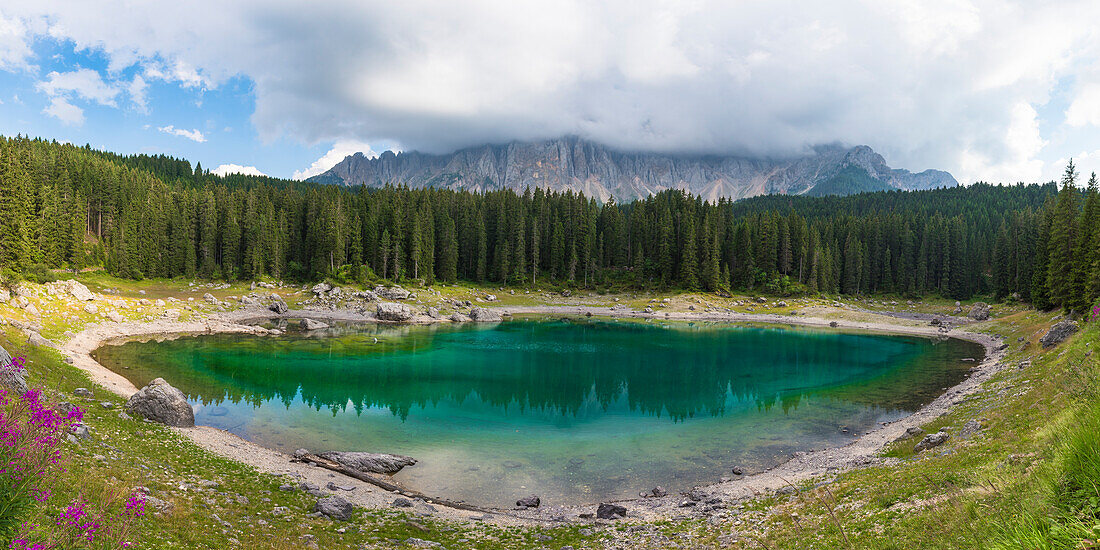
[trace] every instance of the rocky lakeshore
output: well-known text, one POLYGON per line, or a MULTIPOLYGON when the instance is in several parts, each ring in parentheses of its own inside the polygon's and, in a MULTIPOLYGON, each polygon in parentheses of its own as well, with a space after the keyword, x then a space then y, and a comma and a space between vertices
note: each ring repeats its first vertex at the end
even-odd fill
MULTIPOLYGON (((249 324, 259 320, 300 320, 308 331, 310 323, 353 322, 447 323, 479 320, 493 322, 510 315, 583 316, 623 317, 659 320, 781 324, 937 337, 946 336, 978 342, 986 348, 986 356, 970 377, 912 415, 870 431, 844 447, 799 453, 778 467, 762 472, 739 472, 733 464, 729 476, 711 485, 691 488, 644 488, 645 496, 612 504, 624 508, 624 514, 610 513, 613 517, 647 520, 687 517, 723 513, 729 506, 759 496, 793 489, 793 484, 834 475, 842 470, 886 462, 875 455, 887 444, 940 415, 961 401, 1000 368, 1000 343, 992 337, 959 329, 943 330, 939 324, 914 325, 891 322, 890 318, 864 322, 818 316, 726 311, 690 311, 657 312, 624 306, 554 305, 485 307, 462 301, 445 303, 455 311, 445 317, 433 306, 409 305, 407 295, 388 302, 369 295, 352 298, 363 301, 350 309, 344 299, 338 305, 327 300, 333 289, 315 291, 313 299, 304 302, 305 309, 289 309, 278 295, 247 297, 237 309, 215 312, 199 320, 181 321, 168 319, 103 323, 87 327, 59 348, 71 361, 113 392, 125 398, 138 391, 130 382, 91 359, 90 353, 105 342, 128 338, 159 338, 182 334, 225 332, 277 335, 280 331, 249 324), (399 304, 403 319, 395 320, 380 308, 387 303, 399 304)), ((373 508, 408 508, 439 517, 509 524, 542 524, 572 521, 601 521, 598 503, 543 503, 526 499, 513 507, 490 510, 447 506, 437 495, 420 495, 397 486, 394 492, 377 483, 340 475, 285 454, 265 449, 222 431, 202 426, 193 428, 177 428, 202 447, 270 473, 291 476, 301 482, 287 490, 315 491, 322 499, 334 494, 352 505, 373 508)), ((646 480, 637 480, 643 488, 646 480)))

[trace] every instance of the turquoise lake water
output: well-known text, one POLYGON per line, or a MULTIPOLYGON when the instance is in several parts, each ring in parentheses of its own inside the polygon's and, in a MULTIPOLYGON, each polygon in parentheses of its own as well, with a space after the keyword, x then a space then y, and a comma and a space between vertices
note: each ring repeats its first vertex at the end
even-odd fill
POLYGON ((901 418, 963 379, 970 365, 962 357, 981 358, 981 347, 969 342, 790 328, 739 327, 720 323, 661 324, 630 320, 517 320, 489 325, 391 327, 361 324, 286 336, 206 335, 104 346, 93 355, 139 387, 160 376, 189 395, 199 424, 223 429, 272 449, 359 450, 410 455, 421 461, 394 476, 400 483, 424 493, 504 508, 520 496, 539 493, 544 503, 587 502, 632 496, 659 484, 674 492, 720 479, 735 465, 753 471, 776 465, 796 451, 841 445, 881 422, 901 418))

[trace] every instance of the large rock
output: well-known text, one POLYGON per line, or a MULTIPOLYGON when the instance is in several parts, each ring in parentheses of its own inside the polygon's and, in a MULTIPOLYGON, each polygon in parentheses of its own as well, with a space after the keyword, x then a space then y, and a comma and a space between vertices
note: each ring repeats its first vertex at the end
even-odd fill
POLYGON ((516 502, 516 506, 522 508, 538 508, 541 503, 540 497, 536 495, 531 495, 529 496, 520 498, 516 502))
POLYGON ((1055 324, 1044 336, 1040 338, 1040 342, 1044 348, 1050 348, 1060 343, 1078 331, 1079 327, 1075 321, 1069 320, 1064 320, 1055 324))
POLYGON ((385 299, 396 300, 401 300, 408 299, 410 295, 409 291, 399 286, 386 287, 379 285, 374 288, 373 292, 378 296, 385 299))
POLYGON ((604 503, 598 505, 596 516, 600 519, 615 519, 618 517, 625 517, 627 512, 625 507, 619 505, 604 503))
POLYGON ((195 423, 193 410, 181 391, 171 386, 163 378, 156 378, 143 388, 131 396, 126 403, 126 408, 130 413, 139 415, 144 418, 175 427, 193 427, 195 423))
POLYGON ((498 322, 503 320, 500 314, 494 311, 480 307, 473 307, 469 315, 472 320, 478 322, 498 322))
POLYGON ((106 314, 108 320, 117 323, 121 323, 125 320, 120 314, 115 311, 111 311, 106 314))
POLYGON ((408 305, 390 302, 382 302, 377 305, 376 315, 378 319, 386 321, 402 322, 407 321, 413 317, 413 312, 408 305))
POLYGON ((279 298, 276 298, 273 303, 268 308, 273 312, 280 315, 287 313, 289 309, 285 301, 279 298))
POLYGON ((65 281, 68 288, 68 292, 78 301, 90 301, 95 299, 95 297, 86 286, 74 280, 65 281))
POLYGON ((452 322, 460 323, 467 322, 471 321, 470 317, 460 312, 455 312, 449 317, 452 322))
POLYGON ((353 511, 353 505, 340 496, 331 496, 325 498, 319 499, 313 508, 313 512, 322 514, 335 520, 344 521, 351 519, 353 511))
POLYGON ((989 320, 990 316, 990 307, 987 303, 981 302, 977 302, 972 306, 968 316, 972 319, 979 321, 989 320))
POLYGON ((209 293, 205 293, 202 298, 207 302, 212 304, 216 304, 218 301, 213 295, 209 293))
POLYGON ((322 329, 329 328, 328 324, 308 318, 301 319, 301 325, 303 329, 308 330, 317 330, 322 329))
POLYGON ((918 453, 925 450, 940 446, 950 439, 950 435, 947 432, 941 431, 926 436, 918 442, 914 448, 914 452, 918 453))
POLYGON ((319 454, 318 456, 337 463, 345 467, 360 472, 392 475, 396 473, 405 467, 416 464, 417 460, 411 457, 381 453, 355 452, 343 452, 334 451, 319 454))
POLYGON ((12 364, 13 358, 4 348, 0 347, 0 385, 24 394, 29 389, 26 380, 26 370, 21 366, 12 364))
POLYGON ((326 283, 322 282, 317 284, 312 287, 311 292, 316 295, 320 296, 331 290, 332 287, 326 283))
POLYGON ((31 330, 27 330, 26 333, 28 337, 28 343, 37 347, 55 347, 53 342, 41 336, 38 332, 31 330))

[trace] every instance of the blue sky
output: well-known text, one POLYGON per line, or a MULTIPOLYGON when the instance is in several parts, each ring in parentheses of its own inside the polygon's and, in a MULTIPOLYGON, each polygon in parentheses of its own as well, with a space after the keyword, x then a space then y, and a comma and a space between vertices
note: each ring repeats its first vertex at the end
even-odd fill
POLYGON ((445 152, 464 146, 576 134, 623 149, 789 156, 823 143, 869 144, 895 168, 950 170, 960 181, 1031 182, 1058 178, 1068 158, 1074 157, 1082 172, 1100 171, 1100 34, 1094 29, 1100 10, 1096 0, 1015 1, 1011 0, 873 0, 730 2, 714 0, 536 0, 447 2, 434 0, 330 0, 308 3, 285 0, 194 0, 185 3, 57 0, 9 0, 0 7, 0 133, 40 136, 126 153, 163 153, 217 167, 299 178, 322 172, 348 154, 393 149, 445 152))

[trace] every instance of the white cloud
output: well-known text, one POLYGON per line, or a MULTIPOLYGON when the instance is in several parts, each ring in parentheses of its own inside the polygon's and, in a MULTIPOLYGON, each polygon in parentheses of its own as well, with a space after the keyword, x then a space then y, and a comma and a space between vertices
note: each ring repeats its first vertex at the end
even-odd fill
POLYGON ((1089 125, 1096 126, 1100 126, 1100 84, 1088 84, 1082 88, 1065 113, 1066 119, 1066 123, 1071 126, 1078 127, 1089 125))
POLYGON ((207 141, 202 132, 196 129, 188 130, 180 128, 176 128, 172 125, 161 127, 157 127, 159 131, 167 134, 186 138, 199 143, 203 143, 207 141))
POLYGON ((133 79, 127 87, 127 90, 136 109, 143 114, 148 114, 149 110, 148 108, 147 89, 148 85, 141 75, 135 75, 133 79))
POLYGON ((1041 137, 1037 112, 1029 103, 1019 103, 1013 107, 1011 121, 1003 139, 1006 151, 995 163, 989 155, 972 149, 963 150, 960 172, 956 175, 961 181, 972 182, 980 180, 998 183, 1035 182, 1043 177, 1044 162, 1036 157, 1047 144, 1041 137))
POLYGON ((223 177, 230 174, 236 174, 260 176, 264 176, 266 175, 254 166, 244 166, 236 164, 221 164, 211 172, 214 174, 223 177))
POLYGON ((86 69, 79 69, 74 71, 62 73, 54 71, 48 74, 46 80, 38 83, 36 88, 51 97, 66 96, 75 97, 113 107, 117 105, 115 99, 121 90, 106 83, 97 71, 86 69))
POLYGON ((361 153, 370 158, 376 157, 377 155, 368 143, 356 141, 345 141, 337 141, 330 150, 307 168, 303 170, 295 171, 292 178, 296 180, 304 180, 310 177, 318 175, 328 170, 348 156, 357 153, 361 153))
POLYGON ((65 124, 78 126, 82 125, 85 119, 82 109, 69 103, 65 97, 55 97, 50 99, 50 103, 43 111, 43 113, 55 117, 65 124))
MULTIPOLYGON (((255 105, 252 121, 264 141, 288 136, 306 143, 394 141, 408 148, 441 151, 479 143, 577 134, 623 148, 686 150, 781 155, 826 142, 866 143, 883 153, 892 164, 913 169, 945 168, 966 180, 1027 177, 1070 151, 1035 144, 1047 141, 1074 151, 1100 145, 1057 142, 1047 119, 1035 128, 1020 105, 1046 106, 1060 82, 1096 81, 1100 46, 1093 29, 1100 7, 1096 0, 1056 0, 1041 3, 1006 0, 880 0, 733 2, 718 0, 574 0, 456 3, 426 1, 342 0, 307 6, 286 0, 197 0, 185 3, 59 0, 10 0, 3 6, 5 19, 20 26, 14 37, 38 31, 105 54, 112 74, 137 64, 147 80, 161 79, 197 89, 212 88, 237 74, 251 79, 255 105)), ((1066 120, 1088 122, 1093 114, 1081 104, 1066 120)), ((296 175, 313 175, 313 166, 296 175)))
POLYGON ((0 69, 29 69, 28 60, 33 53, 29 45, 26 25, 18 18, 6 18, 0 9, 0 69))

